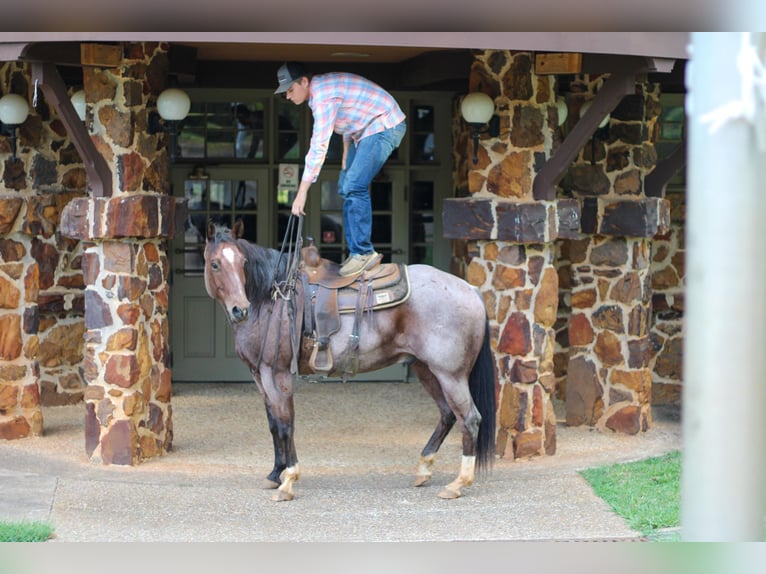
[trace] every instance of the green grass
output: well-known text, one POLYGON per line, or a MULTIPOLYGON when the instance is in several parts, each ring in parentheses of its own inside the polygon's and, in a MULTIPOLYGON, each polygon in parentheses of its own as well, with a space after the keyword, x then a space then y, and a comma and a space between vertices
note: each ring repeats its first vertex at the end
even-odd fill
POLYGON ((44 522, 29 522, 25 521, 19 522, 0 521, 0 542, 42 542, 47 540, 52 536, 54 529, 51 524, 44 522))
POLYGON ((602 499, 635 530, 652 539, 671 539, 658 533, 662 529, 680 527, 680 492, 681 456, 680 451, 675 451, 663 456, 639 461, 589 469, 579 472, 588 481, 596 494, 602 499))

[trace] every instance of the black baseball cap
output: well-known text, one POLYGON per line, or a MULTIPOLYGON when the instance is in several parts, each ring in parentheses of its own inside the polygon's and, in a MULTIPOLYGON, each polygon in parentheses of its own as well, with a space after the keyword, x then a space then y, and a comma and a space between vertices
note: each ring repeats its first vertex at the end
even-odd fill
POLYGON ((303 65, 297 62, 286 62, 277 70, 278 87, 274 93, 278 94, 286 92, 291 86, 295 82, 307 74, 303 65))

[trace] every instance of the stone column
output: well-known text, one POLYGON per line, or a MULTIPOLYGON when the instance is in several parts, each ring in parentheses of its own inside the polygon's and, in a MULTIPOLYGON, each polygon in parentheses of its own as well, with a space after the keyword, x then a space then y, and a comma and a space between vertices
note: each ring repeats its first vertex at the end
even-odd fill
POLYGON ((167 47, 154 43, 124 45, 122 64, 114 68, 85 68, 85 95, 92 121, 91 134, 97 148, 112 167, 114 196, 75 198, 65 207, 61 220, 62 235, 84 242, 82 265, 85 288, 85 325, 84 372, 88 386, 85 391, 85 448, 90 461, 106 464, 131 465, 166 452, 172 445, 171 377, 167 310, 170 272, 165 242, 174 235, 177 216, 183 222, 185 203, 168 195, 168 158, 163 134, 149 135, 146 130, 148 113, 156 104, 156 97, 165 86, 167 74, 167 47))
MULTIPOLYGON (((0 217, 0 439, 15 439, 42 434, 43 423, 38 382, 37 345, 37 325, 38 321, 37 294, 39 287, 39 269, 21 237, 6 236, 3 227, 4 212, 0 217)), ((7 208, 8 202, 3 200, 2 206, 7 208)))
POLYGON ((536 171, 557 144, 558 118, 555 105, 555 77, 534 75, 533 55, 525 52, 489 51, 477 54, 471 70, 470 91, 483 91, 493 98, 501 126, 499 139, 483 138, 478 153, 478 163, 472 164, 473 151, 467 131, 458 132, 458 147, 463 149, 455 180, 465 187, 467 198, 446 200, 443 214, 445 237, 467 241, 454 247, 460 258, 454 270, 478 288, 484 298, 491 325, 498 377, 498 418, 497 453, 504 457, 517 458, 556 453, 556 419, 551 398, 556 386, 554 370, 555 326, 558 304, 558 273, 555 267, 555 240, 564 237, 577 237, 579 229, 579 205, 572 199, 545 201, 533 199, 532 185, 536 171))
MULTIPOLYGON (((573 426, 584 424, 627 434, 635 434, 648 429, 651 423, 651 401, 650 334, 652 292, 651 259, 652 237, 667 232, 670 220, 669 204, 665 199, 644 196, 644 178, 657 162, 653 144, 659 112, 659 94, 656 86, 637 84, 636 93, 625 97, 613 112, 605 134, 595 134, 570 169, 564 185, 582 202, 581 239, 569 243, 571 294, 570 298, 571 314, 568 327, 569 361, 566 371, 566 423, 573 426)), ((597 88, 600 78, 583 76, 570 85, 579 95, 577 103, 583 104, 597 88)))

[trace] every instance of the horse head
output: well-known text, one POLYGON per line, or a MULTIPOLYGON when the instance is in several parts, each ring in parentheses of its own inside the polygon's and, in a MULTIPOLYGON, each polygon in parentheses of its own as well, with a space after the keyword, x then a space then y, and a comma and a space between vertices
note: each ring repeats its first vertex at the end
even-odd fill
POLYGON ((238 245, 238 240, 242 238, 243 227, 242 222, 238 220, 231 231, 210 221, 208 225, 204 255, 205 264, 204 269, 204 281, 208 295, 221 303, 231 324, 235 324, 245 320, 248 316, 250 304, 246 291, 245 268, 247 258, 238 245))

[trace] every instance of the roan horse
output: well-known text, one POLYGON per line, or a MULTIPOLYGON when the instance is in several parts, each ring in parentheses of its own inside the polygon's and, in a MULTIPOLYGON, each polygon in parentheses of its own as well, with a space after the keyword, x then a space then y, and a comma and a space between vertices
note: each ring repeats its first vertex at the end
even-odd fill
MULTIPOLYGON (((350 313, 340 315, 339 327, 326 342, 327 356, 334 358, 334 365, 352 364, 355 372, 366 372, 407 361, 438 407, 441 416, 435 430, 422 451, 414 484, 419 487, 430 480, 435 454, 457 420, 462 428, 462 461, 458 477, 438 493, 441 498, 451 499, 462 496, 461 488, 472 484, 477 470, 487 472, 495 458, 495 370, 489 338, 489 326, 484 304, 477 290, 462 279, 427 265, 412 265, 403 270, 410 280, 410 294, 402 304, 380 310, 350 313)), ((294 426, 293 375, 309 375, 317 369, 308 352, 318 344, 301 332, 309 302, 303 298, 307 289, 306 262, 298 258, 293 270, 278 250, 264 248, 242 239, 243 226, 239 220, 231 230, 210 221, 207 231, 204 278, 208 295, 220 302, 233 331, 237 353, 248 366, 264 399, 275 453, 274 467, 266 479, 265 488, 277 489, 272 500, 282 501, 294 499, 293 485, 300 473, 293 436, 294 426)), ((324 268, 337 272, 338 265, 321 258, 324 268)))

